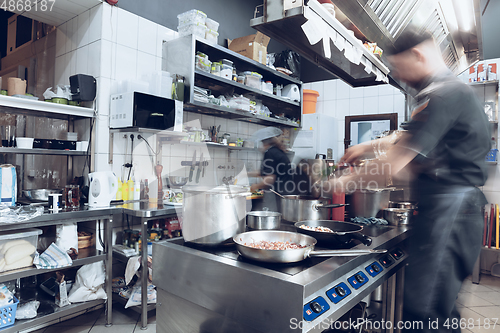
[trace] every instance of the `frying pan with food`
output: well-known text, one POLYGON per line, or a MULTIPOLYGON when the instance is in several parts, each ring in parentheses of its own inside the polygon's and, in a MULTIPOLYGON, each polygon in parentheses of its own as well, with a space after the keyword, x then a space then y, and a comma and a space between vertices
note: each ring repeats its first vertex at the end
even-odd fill
POLYGON ((320 244, 327 244, 332 247, 341 247, 347 245, 355 238, 367 246, 371 245, 373 239, 359 232, 363 231, 363 227, 357 224, 346 222, 327 220, 309 220, 295 223, 295 225, 297 232, 305 234, 315 238, 320 244), (327 228, 333 232, 311 230, 319 227, 327 228))
POLYGON ((384 253, 388 250, 355 249, 335 250, 314 251, 314 247, 316 243, 316 239, 310 236, 293 232, 279 231, 252 231, 239 234, 233 237, 235 243, 238 251, 243 257, 253 260, 271 263, 290 263, 299 262, 309 257, 324 256, 355 256, 376 253, 384 253), (276 244, 275 242, 282 242, 279 244, 292 243, 300 246, 299 248, 278 250, 266 249, 252 247, 252 245, 261 244, 261 242, 266 242, 276 244))

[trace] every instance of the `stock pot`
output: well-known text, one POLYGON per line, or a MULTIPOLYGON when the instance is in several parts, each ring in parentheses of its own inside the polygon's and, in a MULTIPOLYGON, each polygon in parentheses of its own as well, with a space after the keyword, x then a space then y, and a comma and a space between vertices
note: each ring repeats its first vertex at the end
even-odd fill
POLYGON ((252 194, 243 187, 234 185, 213 187, 205 186, 190 185, 182 187, 183 195, 183 217, 181 225, 183 236, 185 241, 203 245, 219 245, 231 239, 237 234, 245 231, 246 203, 246 196, 252 194))
POLYGON ((281 212, 283 216, 283 219, 292 222, 298 222, 306 220, 330 220, 330 209, 342 207, 347 204, 330 204, 329 200, 325 199, 318 199, 309 196, 291 195, 286 195, 281 198, 281 212))

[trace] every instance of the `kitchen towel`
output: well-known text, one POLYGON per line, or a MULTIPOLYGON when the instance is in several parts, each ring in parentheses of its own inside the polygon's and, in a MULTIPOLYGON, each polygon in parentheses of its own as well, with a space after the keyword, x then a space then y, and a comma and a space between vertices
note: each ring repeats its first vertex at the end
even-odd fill
POLYGON ((60 268, 64 267, 71 266, 73 262, 69 255, 58 247, 55 243, 53 243, 40 255, 36 254, 33 262, 38 269, 51 269, 60 268))

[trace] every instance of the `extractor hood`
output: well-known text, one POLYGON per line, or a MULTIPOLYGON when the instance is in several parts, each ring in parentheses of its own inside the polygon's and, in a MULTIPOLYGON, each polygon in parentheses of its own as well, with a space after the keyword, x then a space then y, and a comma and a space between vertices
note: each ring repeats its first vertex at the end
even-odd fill
POLYGON ((426 29, 432 33, 441 49, 445 62, 454 73, 460 73, 482 57, 481 50, 481 38, 479 8, 479 0, 473 0, 476 24, 471 31, 462 31, 458 28, 455 12, 458 0, 332 0, 336 8, 335 17, 328 14, 316 0, 264 0, 262 16, 251 20, 251 26, 297 52, 302 56, 325 71, 338 77, 354 87, 380 84, 388 81, 395 86, 405 87, 390 76, 385 55, 380 58, 368 52, 363 51, 362 63, 358 64, 352 62, 343 50, 338 49, 332 39, 330 43, 331 53, 325 52, 326 43, 324 37, 319 41, 306 35, 307 31, 303 26, 311 20, 316 20, 318 15, 324 22, 318 24, 323 29, 333 29, 340 38, 355 46, 359 46, 359 40, 363 41, 376 42, 385 52, 393 50, 393 44, 405 29, 410 26, 426 29))

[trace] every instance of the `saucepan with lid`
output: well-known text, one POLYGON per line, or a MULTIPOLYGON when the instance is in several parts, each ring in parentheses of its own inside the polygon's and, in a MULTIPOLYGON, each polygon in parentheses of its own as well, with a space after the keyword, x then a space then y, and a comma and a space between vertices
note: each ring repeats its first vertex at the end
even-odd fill
POLYGON ((239 234, 232 238, 236 245, 238 252, 244 257, 252 260, 271 263, 293 263, 302 261, 310 257, 323 256, 354 256, 387 252, 387 250, 357 249, 331 250, 314 251, 314 247, 317 242, 315 238, 307 235, 292 232, 274 231, 252 231, 239 234), (279 249, 269 249, 274 246, 281 248, 279 249), (284 249, 284 246, 293 247, 284 249))

